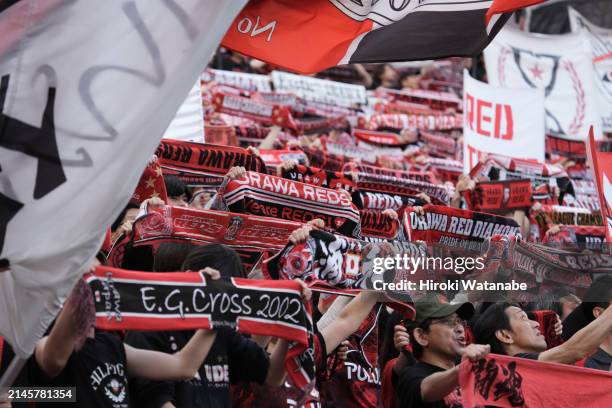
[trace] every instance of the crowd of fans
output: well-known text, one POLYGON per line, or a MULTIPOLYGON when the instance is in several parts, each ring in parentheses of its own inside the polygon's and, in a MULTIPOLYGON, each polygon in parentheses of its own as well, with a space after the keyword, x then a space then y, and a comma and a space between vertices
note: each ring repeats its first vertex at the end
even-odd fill
MULTIPOLYGON (((307 278, 302 285, 302 300, 314 305, 316 382, 306 389, 296 388, 287 378, 284 363, 288 348, 288 341, 264 336, 247 336, 228 328, 191 331, 147 331, 111 333, 93 329, 89 291, 83 282, 78 283, 56 320, 14 382, 15 386, 77 386, 77 406, 170 408, 177 407, 460 407, 459 363, 466 359, 477 361, 491 353, 612 371, 612 274, 589 274, 589 288, 566 285, 540 292, 522 301, 470 297, 459 291, 435 291, 416 298, 412 318, 390 308, 384 292, 364 291, 352 297, 310 291, 307 278), (541 315, 554 315, 552 327, 543 327, 541 315)), ((520 166, 510 166, 498 157, 483 157, 480 162, 493 170, 462 175, 460 126, 436 127, 396 125, 392 115, 435 117, 461 114, 461 106, 442 103, 435 95, 460 95, 462 68, 472 68, 472 59, 455 59, 420 67, 397 68, 392 65, 338 67, 322 73, 318 77, 365 85, 375 106, 342 108, 340 122, 335 107, 304 101, 306 112, 290 106, 298 126, 276 126, 253 115, 225 111, 214 104, 215 95, 227 94, 264 103, 267 96, 217 83, 203 84, 207 129, 229 129, 222 141, 262 158, 269 173, 282 177, 304 165, 310 171, 345 176, 356 189, 345 192, 359 209, 373 211, 399 224, 408 209, 436 204, 468 210, 480 182, 499 180, 504 172, 521 175, 520 166), (358 194, 365 176, 360 166, 400 173, 416 172, 435 176, 431 184, 448 188, 448 202, 440 203, 426 191, 398 192, 400 205, 369 206, 358 194), (365 142, 354 135, 356 129, 395 135, 392 143, 365 142), (320 128, 305 126, 317 120, 322 124, 320 128), (427 94, 401 93, 407 90, 421 90, 427 94), (296 154, 290 159, 270 153, 296 154), (380 122, 371 119, 379 114, 380 122)), ((525 172, 525 179, 533 182, 533 204, 522 209, 499 209, 496 214, 516 221, 524 241, 580 244, 580 225, 562 224, 555 217, 560 208, 585 212, 577 186, 573 190, 541 181, 551 174, 565 177, 585 189, 593 188, 585 158, 549 151, 538 181, 525 172)), ((266 278, 259 266, 247 269, 237 251, 224 244, 214 243, 197 246, 182 242, 164 242, 147 254, 128 246, 120 268, 156 272, 201 271, 213 280, 233 277, 266 278)), ((135 222, 150 208, 183 207, 195 210, 224 210, 222 189, 230 182, 243 179, 250 169, 229 165, 220 185, 215 188, 187 182, 180 174, 163 174, 167 201, 156 197, 130 203, 109 230, 110 248, 130 238, 135 222)), ((213 60, 212 68, 239 72, 269 74, 271 67, 222 49, 213 60)), ((334 229, 316 217, 291 232, 286 244, 305 244, 312 231, 334 229)), ((8 343, 0 341, 0 375, 14 356, 8 343)), ((604 245, 590 251, 608 257, 604 245)), ((603 242, 602 223, 593 235, 603 242)), ((100 253, 97 262, 107 263, 107 253, 100 253)), ((12 406, 5 396, 0 407, 12 406)), ((398 234, 391 239, 407 240, 406 235, 398 234)))

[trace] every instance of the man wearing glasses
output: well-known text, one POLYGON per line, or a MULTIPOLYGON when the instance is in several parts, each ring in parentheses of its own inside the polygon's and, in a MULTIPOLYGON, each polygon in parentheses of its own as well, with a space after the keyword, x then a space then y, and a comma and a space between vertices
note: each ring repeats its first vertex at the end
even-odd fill
POLYGON ((470 318, 474 313, 474 307, 469 303, 452 304, 440 303, 434 298, 429 295, 415 303, 416 309, 416 320, 411 324, 410 339, 414 356, 419 361, 415 365, 408 367, 400 374, 396 387, 398 398, 398 406, 403 408, 418 407, 422 408, 455 407, 461 407, 460 396, 458 392, 459 378, 459 368, 456 364, 458 360, 468 359, 476 361, 486 356, 490 350, 490 346, 474 344, 466 345, 465 320, 470 318))

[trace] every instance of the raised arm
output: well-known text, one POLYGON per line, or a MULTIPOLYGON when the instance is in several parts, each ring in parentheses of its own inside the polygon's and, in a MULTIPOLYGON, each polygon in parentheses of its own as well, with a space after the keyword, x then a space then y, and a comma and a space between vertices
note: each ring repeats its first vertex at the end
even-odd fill
POLYGON ((363 291, 344 307, 336 319, 320 331, 325 341, 326 346, 325 355, 331 353, 340 343, 357 330, 362 322, 367 316, 380 297, 380 293, 373 291, 363 291))
POLYGON ((540 353, 538 360, 545 361, 572 364, 586 357, 601 344, 612 331, 612 306, 609 306, 599 317, 577 332, 563 344, 540 353))

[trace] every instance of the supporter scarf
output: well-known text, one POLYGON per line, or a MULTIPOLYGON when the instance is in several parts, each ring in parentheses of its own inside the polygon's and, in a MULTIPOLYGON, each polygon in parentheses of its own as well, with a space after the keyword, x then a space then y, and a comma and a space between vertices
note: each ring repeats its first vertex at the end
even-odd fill
POLYGON ((436 134, 429 132, 422 131, 420 134, 420 138, 425 144, 431 154, 444 157, 456 158, 457 152, 460 151, 457 141, 451 135, 436 134))
MULTIPOLYGON (((494 236, 491 240, 490 251, 499 251, 495 243, 504 243, 500 265, 502 269, 509 273, 511 278, 517 282, 527 283, 528 291, 532 294, 542 293, 560 285, 566 285, 574 288, 579 292, 588 288, 592 281, 591 274, 598 273, 612 273, 612 258, 605 254, 597 254, 590 250, 582 251, 571 250, 531 243, 511 237, 494 236)), ((533 299, 526 297, 520 300, 529 301, 533 299)), ((487 260, 495 258, 488 253, 487 260)))
POLYGON ((331 171, 342 171, 343 166, 351 160, 343 156, 338 156, 331 154, 325 152, 321 150, 313 148, 304 148, 303 150, 308 157, 310 165, 316 167, 326 170, 331 171))
POLYGON ((261 158, 242 148, 195 143, 164 139, 158 148, 156 153, 159 158, 164 174, 175 174, 189 185, 212 187, 220 185, 223 181, 223 177, 229 169, 235 166, 242 166, 249 170, 260 172, 265 172, 265 166, 261 158))
POLYGON ((166 203, 168 199, 165 184, 163 177, 162 171, 158 158, 154 156, 154 160, 147 165, 131 198, 130 202, 139 206, 144 201, 150 198, 159 198, 166 203))
POLYGON ((243 125, 241 126, 233 126, 237 137, 240 142, 248 141, 249 142, 255 143, 258 145, 267 136, 270 131, 270 128, 255 126, 256 125, 250 126, 243 125))
POLYGON ((403 180, 411 180, 436 184, 440 183, 439 182, 434 173, 430 171, 405 171, 375 166, 372 166, 364 164, 349 163, 343 167, 343 171, 356 171, 358 174, 392 177, 403 180))
POLYGON ((355 129, 354 134, 355 138, 364 142, 377 145, 392 146, 396 147, 406 145, 406 143, 400 141, 398 134, 391 132, 381 132, 373 131, 365 129, 355 129))
POLYGON ((370 163, 376 163, 376 153, 371 151, 366 150, 353 145, 349 146, 342 144, 329 142, 325 142, 325 149, 327 153, 336 156, 343 156, 349 159, 354 160, 358 160, 370 163))
POLYGON ((575 159, 586 159, 586 145, 584 141, 570 140, 550 135, 546 135, 545 144, 545 149, 547 154, 557 154, 564 157, 575 159))
POLYGON ((352 176, 346 172, 339 172, 329 171, 314 167, 310 167, 302 165, 298 165, 290 169, 283 169, 281 174, 283 178, 303 183, 331 189, 343 189, 352 194, 355 190, 355 184, 352 179, 352 176))
MULTIPOLYGON (((285 246, 291 233, 303 224, 273 218, 209 210, 199 210, 183 207, 167 207, 148 209, 146 215, 137 219, 133 225, 131 240, 134 246, 151 245, 156 250, 161 243, 168 242, 185 242, 197 245, 212 243, 221 243, 233 248, 240 254, 244 267, 248 271, 257 264, 265 252, 276 252, 285 246)), ((121 265, 121 255, 122 248, 129 240, 117 244, 113 252, 113 256, 109 256, 109 264, 117 267, 121 265)))
POLYGON ((280 165, 287 160, 295 160, 300 164, 304 164, 307 162, 307 158, 303 151, 299 150, 293 150, 283 149, 279 150, 275 149, 260 149, 259 152, 260 156, 269 170, 274 169, 274 173, 276 171, 276 167, 280 165))
MULTIPOLYGON (((104 330, 118 331, 131 330, 184 330, 229 327, 246 334, 280 337, 295 343, 293 353, 299 355, 312 346, 312 312, 310 303, 301 301, 301 287, 297 282, 287 281, 255 280, 236 278, 212 280, 202 273, 194 272, 153 273, 128 271, 105 267, 97 267, 94 274, 85 278, 93 293, 96 313, 95 327, 104 330)), ((285 362, 288 375, 298 384, 305 385, 314 377, 314 361, 299 361, 288 355, 285 362)))
POLYGON ((533 216, 539 227, 546 231, 550 225, 561 224, 568 225, 591 226, 603 226, 603 220, 599 211, 595 211, 593 212, 585 209, 554 205, 542 205, 539 210, 532 211, 533 216))
MULTIPOLYGON (((397 242, 370 243, 340 236, 319 230, 313 230, 305 243, 295 245, 291 244, 274 256, 265 260, 262 266, 264 273, 272 279, 302 279, 314 290, 329 293, 347 295, 355 295, 362 290, 375 288, 374 282, 382 280, 384 276, 375 273, 375 259, 395 256, 422 257, 426 255, 426 246, 421 243, 397 242)), ((409 295, 405 292, 390 292, 393 301, 390 306, 406 315, 411 320, 414 316, 414 309, 409 295)), ((402 276, 401 272, 393 269, 386 272, 384 278, 388 282, 393 282, 402 276)))
POLYGON ((365 209, 377 210, 392 209, 399 213, 402 210, 407 207, 422 206, 428 204, 424 200, 413 195, 412 196, 404 195, 390 194, 375 192, 359 191, 357 195, 353 195, 356 199, 356 204, 358 208, 365 209))
POLYGON ((403 221, 403 227, 406 235, 410 241, 422 240, 428 243, 439 243, 449 247, 455 247, 479 251, 486 245, 485 241, 495 235, 520 235, 520 227, 513 219, 496 215, 435 205, 427 205, 423 207, 424 215, 420 216, 412 209, 407 209, 404 214, 403 221))
POLYGON ((448 205, 450 201, 450 196, 452 192, 446 185, 438 185, 431 183, 381 175, 363 173, 359 173, 357 186, 360 191, 364 191, 388 193, 406 196, 412 196, 420 193, 424 193, 428 195, 435 204, 448 205))
POLYGON ((463 120, 461 114, 448 114, 441 112, 435 112, 433 111, 426 114, 373 114, 370 118, 367 125, 368 129, 372 130, 391 129, 399 131, 403 129, 436 130, 443 130, 458 129, 463 126, 463 120))
POLYGON ((559 232, 554 234, 546 234, 542 239, 542 243, 573 244, 579 244, 591 249, 602 249, 602 246, 605 241, 605 226, 586 226, 566 225, 562 225, 559 232))
POLYGON ((212 99, 213 106, 216 112, 220 112, 235 116, 247 118, 266 126, 279 125, 286 127, 296 127, 292 122, 292 118, 288 108, 281 105, 276 105, 263 101, 225 93, 215 92, 212 99))
POLYGON ((295 114, 318 116, 328 118, 347 117, 357 115, 357 110, 345 107, 314 101, 308 101, 293 94, 277 92, 259 92, 254 96, 271 103, 288 106, 295 114))
POLYGON ((207 143, 212 144, 230 146, 238 146, 238 142, 235 130, 233 126, 225 125, 215 125, 205 124, 205 139, 207 143))
POLYGON ((412 89, 406 88, 401 90, 397 90, 386 88, 380 88, 375 92, 378 94, 386 95, 395 100, 424 105, 434 110, 442 111, 448 108, 459 109, 461 108, 461 101, 454 93, 446 92, 439 92, 422 89, 412 89))
POLYGON ((274 176, 252 172, 248 172, 243 179, 229 181, 221 190, 223 201, 230 211, 242 213, 246 213, 305 223, 316 218, 325 220, 325 225, 344 235, 356 237, 360 237, 360 224, 358 210, 352 202, 350 195, 339 191, 306 184, 274 176))
POLYGON ((462 193, 470 210, 478 211, 493 212, 501 211, 505 212, 516 209, 526 209, 532 206, 532 188, 530 180, 508 180, 496 182, 483 182, 477 183, 474 190, 467 190, 462 193))
POLYGON ((362 238, 367 241, 372 242, 377 242, 387 240, 392 240, 397 239, 399 222, 382 213, 382 210, 361 209, 360 212, 362 238))
POLYGON ((463 163, 457 160, 428 157, 426 161, 423 163, 416 165, 417 168, 423 171, 431 169, 435 170, 436 174, 444 181, 450 181, 454 184, 457 182, 458 178, 463 172, 463 163))
POLYGON ((288 126, 295 131, 296 134, 301 135, 316 134, 326 132, 333 130, 345 130, 349 128, 349 124, 346 118, 342 116, 338 117, 333 117, 329 118, 323 117, 311 117, 293 118, 293 123, 296 124, 292 127, 288 126))
POLYGON ((467 407, 492 406, 508 408, 531 407, 548 407, 571 408, 583 406, 601 407, 612 406, 612 395, 610 388, 612 373, 562 364, 542 362, 534 360, 490 354, 486 358, 475 362, 468 360, 461 362, 459 380, 463 405, 467 407))

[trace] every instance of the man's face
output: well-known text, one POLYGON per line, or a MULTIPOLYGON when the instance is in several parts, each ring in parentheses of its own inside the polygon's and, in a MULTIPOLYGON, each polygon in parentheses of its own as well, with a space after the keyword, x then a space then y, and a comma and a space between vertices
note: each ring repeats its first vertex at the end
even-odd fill
POLYGON ((533 320, 530 320, 525 312, 518 307, 512 306, 507 308, 505 312, 509 319, 514 345, 523 352, 540 352, 546 350, 547 345, 545 338, 539 331, 539 323, 533 320))
POLYGON ((456 359, 460 357, 464 347, 466 346, 465 329, 462 321, 456 313, 446 318, 434 319, 430 325, 428 334, 429 338, 429 343, 427 348, 433 353, 440 354, 452 359, 456 359))

